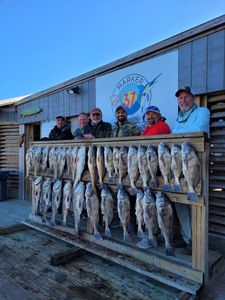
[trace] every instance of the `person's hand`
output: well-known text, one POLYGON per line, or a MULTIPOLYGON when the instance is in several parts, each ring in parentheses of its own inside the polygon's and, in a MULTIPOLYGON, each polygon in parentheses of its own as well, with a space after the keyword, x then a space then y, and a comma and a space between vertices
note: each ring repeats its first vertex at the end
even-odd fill
POLYGON ((91 139, 96 138, 91 134, 84 134, 84 139, 91 139))

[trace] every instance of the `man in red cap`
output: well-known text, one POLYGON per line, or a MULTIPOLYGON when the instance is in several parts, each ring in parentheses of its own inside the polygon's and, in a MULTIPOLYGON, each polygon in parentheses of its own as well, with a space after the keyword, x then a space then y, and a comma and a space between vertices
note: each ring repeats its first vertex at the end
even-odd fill
POLYGON ((165 118, 161 116, 161 115, 160 111, 158 107, 152 105, 152 106, 147 107, 145 111, 145 116, 147 123, 147 125, 141 135, 143 136, 156 135, 167 134, 171 133, 170 128, 165 121, 165 118))
POLYGON ((91 111, 90 115, 90 119, 91 119, 87 126, 84 129, 84 138, 87 139, 98 138, 102 138, 111 137, 112 128, 110 123, 104 122, 102 119, 102 111, 99 109, 101 108, 93 108, 91 111))

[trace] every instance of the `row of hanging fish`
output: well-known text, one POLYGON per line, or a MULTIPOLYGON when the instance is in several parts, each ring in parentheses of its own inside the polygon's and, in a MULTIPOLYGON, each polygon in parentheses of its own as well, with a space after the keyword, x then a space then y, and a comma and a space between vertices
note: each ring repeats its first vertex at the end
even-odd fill
MULTIPOLYGON (((44 179, 40 175, 33 181, 34 202, 36 215, 40 211, 43 215, 43 221, 47 223, 46 213, 48 208, 52 207, 52 213, 50 225, 55 226, 55 218, 62 200, 62 213, 63 215, 62 226, 67 226, 67 220, 68 210, 72 200, 74 216, 75 235, 79 236, 79 228, 80 218, 85 203, 87 214, 94 231, 94 239, 101 241, 102 237, 98 229, 99 221, 99 208, 101 210, 105 227, 105 237, 112 237, 110 226, 113 216, 113 210, 114 202, 112 194, 108 188, 104 185, 101 191, 101 201, 99 201, 96 191, 92 186, 91 181, 86 185, 81 181, 77 184, 72 186, 71 181, 67 181, 63 187, 62 180, 56 180, 53 184, 50 178, 44 179)), ((173 226, 173 212, 169 201, 163 193, 159 192, 155 198, 147 188, 145 191, 137 190, 136 209, 135 211, 138 225, 138 236, 143 239, 136 245, 142 248, 157 247, 157 241, 155 235, 159 226, 165 241, 166 255, 174 255, 173 247, 171 245, 171 237, 173 226), (148 238, 146 238, 143 229, 143 224, 148 232, 148 238)), ((117 194, 117 211, 123 230, 123 237, 124 241, 129 241, 130 237, 128 232, 128 228, 130 221, 130 202, 128 194, 123 187, 119 187, 117 194)))
POLYGON ((66 168, 66 173, 76 185, 80 180, 86 164, 86 152, 87 154, 87 163, 90 174, 90 180, 92 184, 92 188, 95 189, 95 184, 98 176, 100 186, 103 187, 104 178, 107 172, 109 183, 114 179, 119 187, 123 187, 123 180, 128 174, 132 190, 137 193, 136 181, 141 178, 143 189, 153 188, 154 189, 158 187, 157 176, 159 169, 163 179, 162 190, 166 192, 170 191, 175 192, 182 192, 182 186, 179 179, 184 175, 188 186, 187 200, 197 200, 198 196, 195 190, 196 185, 200 182, 200 163, 195 150, 189 142, 186 142, 181 145, 173 144, 170 150, 165 143, 160 143, 157 148, 152 145, 145 146, 141 145, 137 147, 133 145, 128 147, 124 146, 118 147, 119 146, 110 147, 109 145, 103 146, 97 146, 92 145, 88 147, 83 146, 77 147, 54 147, 50 148, 33 147, 28 150, 26 157, 27 175, 33 167, 35 177, 39 170, 46 171, 48 164, 53 173, 53 179, 61 179, 66 168), (174 177, 174 185, 170 186, 170 179, 174 177))
POLYGON ((49 148, 48 146, 44 147, 34 147, 36 146, 30 148, 27 152, 26 157, 26 173, 28 177, 32 168, 34 171, 34 176, 36 177, 39 171, 44 174, 48 167, 48 165, 53 174, 53 179, 61 179, 63 176, 66 169, 66 175, 69 176, 75 185, 79 182, 85 166, 86 160, 86 146, 74 147, 53 147, 49 148))

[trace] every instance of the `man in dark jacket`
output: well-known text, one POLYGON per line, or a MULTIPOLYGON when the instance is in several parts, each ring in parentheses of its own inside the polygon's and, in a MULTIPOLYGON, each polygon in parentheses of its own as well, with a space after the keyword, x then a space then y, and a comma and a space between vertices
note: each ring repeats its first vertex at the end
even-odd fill
POLYGON ((90 114, 90 119, 91 119, 87 126, 84 129, 84 138, 87 139, 98 138, 102 138, 111 137, 112 128, 110 123, 109 123, 102 121, 102 111, 98 108, 93 108, 90 114))
POLYGON ((70 126, 66 125, 66 121, 64 117, 62 116, 57 116, 56 119, 56 124, 52 130, 51 131, 49 135, 49 140, 65 140, 72 139, 73 137, 70 126))

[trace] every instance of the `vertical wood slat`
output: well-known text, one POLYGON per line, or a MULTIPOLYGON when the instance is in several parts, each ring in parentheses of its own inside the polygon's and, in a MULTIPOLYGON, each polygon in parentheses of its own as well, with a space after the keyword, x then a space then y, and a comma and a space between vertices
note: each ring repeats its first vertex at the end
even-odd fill
POLYGON ((202 153, 202 161, 205 162, 202 166, 202 174, 204 174, 203 187, 203 193, 205 201, 205 205, 201 207, 192 206, 192 236, 193 234, 192 241, 192 266, 193 268, 204 272, 204 282, 207 283, 208 279, 208 190, 209 186, 208 182, 209 178, 208 162, 209 148, 209 144, 205 141, 205 152, 202 153))
POLYGON ((25 179, 24 181, 25 175, 25 160, 26 142, 26 138, 25 125, 19 125, 19 133, 20 135, 25 134, 25 141, 21 146, 19 150, 19 199, 24 200, 25 200, 25 179))
POLYGON ((208 36, 208 60, 207 85, 207 92, 217 91, 225 89, 225 69, 225 30, 223 30, 212 34, 208 36))
POLYGON ((192 44, 191 42, 179 47, 178 56, 178 85, 179 87, 186 86, 192 86, 192 44))
POLYGON ((207 67, 207 37, 203 37, 203 38, 196 40, 192 42, 192 81, 192 87, 194 91, 198 93, 198 94, 203 93, 206 91, 207 67))

